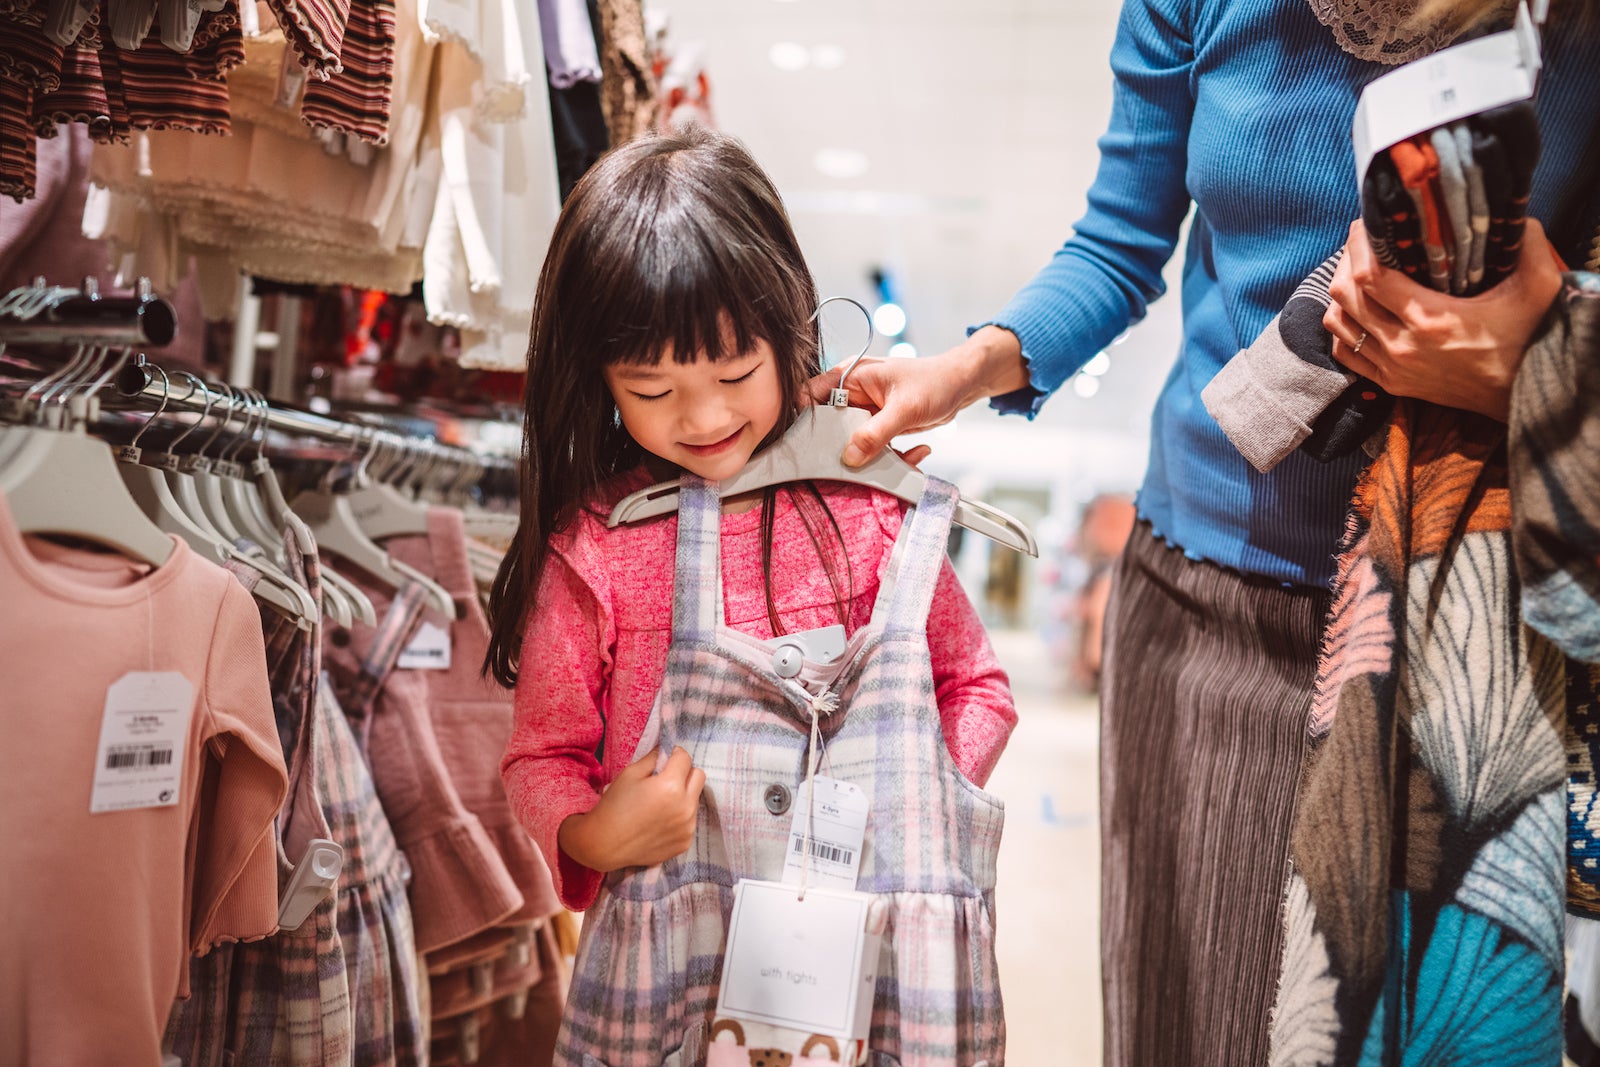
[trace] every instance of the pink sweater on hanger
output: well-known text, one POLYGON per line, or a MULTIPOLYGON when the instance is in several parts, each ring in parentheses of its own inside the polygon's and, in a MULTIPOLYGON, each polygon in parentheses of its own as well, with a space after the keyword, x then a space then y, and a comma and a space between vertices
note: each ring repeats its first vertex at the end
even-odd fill
MULTIPOLYGON (((592 809, 605 786, 633 759, 664 672, 670 636, 677 517, 607 530, 604 518, 617 499, 653 481, 641 468, 601 491, 595 504, 554 540, 525 634, 515 701, 515 725, 501 769, 514 810, 547 856, 562 903, 577 911, 590 906, 603 877, 559 852, 557 830, 568 816, 592 809)), ((1017 720, 1009 683, 950 564, 945 561, 930 613, 928 633, 938 711, 948 749, 959 772, 980 786, 987 780, 1017 720)), ((852 579, 839 578, 848 599, 850 634, 867 621, 905 508, 888 494, 853 486, 826 483, 819 485, 843 534, 852 579)), ((790 633, 839 623, 834 593, 788 492, 779 494, 774 526, 772 586, 779 616, 790 633)), ((728 626, 760 638, 771 638, 761 563, 760 508, 722 516, 724 599, 728 626)))

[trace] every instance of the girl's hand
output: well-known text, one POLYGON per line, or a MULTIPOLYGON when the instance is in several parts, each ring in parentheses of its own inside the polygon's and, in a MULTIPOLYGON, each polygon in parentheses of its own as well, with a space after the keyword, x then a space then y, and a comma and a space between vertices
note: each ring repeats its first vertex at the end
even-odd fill
POLYGON ((601 873, 632 866, 652 866, 685 852, 692 845, 700 796, 705 782, 704 772, 693 767, 687 750, 678 747, 658 775, 652 773, 659 755, 656 749, 626 767, 603 793, 597 805, 587 813, 571 815, 562 822, 558 835, 559 846, 575 862, 601 873))
POLYGON ((1517 271, 1493 288, 1472 298, 1439 293, 1379 264, 1359 220, 1351 225, 1346 251, 1331 283, 1332 302, 1322 322, 1334 336, 1333 356, 1351 371, 1367 377, 1395 396, 1410 397, 1483 414, 1504 422, 1508 418, 1511 386, 1533 332, 1561 289, 1561 274, 1540 222, 1529 217, 1517 271))

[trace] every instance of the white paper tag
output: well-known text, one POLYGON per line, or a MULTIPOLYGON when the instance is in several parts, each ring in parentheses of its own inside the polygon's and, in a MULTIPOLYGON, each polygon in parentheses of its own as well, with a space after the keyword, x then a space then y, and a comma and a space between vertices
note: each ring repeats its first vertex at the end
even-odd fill
POLYGON ((179 672, 128 672, 109 687, 101 726, 91 796, 91 814, 178 804, 181 789, 183 764, 194 700, 194 685, 179 672))
POLYGON ((419 626, 411 641, 400 654, 396 662, 397 667, 404 669, 431 669, 448 670, 451 665, 451 636, 448 630, 425 620, 419 626))
POLYGON ((1375 154, 1421 132, 1491 109, 1532 97, 1541 63, 1537 31, 1525 3, 1519 5, 1513 29, 1464 42, 1402 66, 1370 83, 1361 93, 1352 128, 1358 193, 1375 154))
POLYGON ((811 888, 802 901, 793 887, 765 881, 742 880, 737 883, 718 1004, 718 1014, 850 1040, 865 1038, 870 1025, 882 937, 867 932, 872 895, 811 888))
MULTIPOLYGON (((814 776, 817 801, 811 820, 809 872, 806 877, 806 884, 848 890, 855 890, 858 880, 870 802, 859 786, 824 776, 814 776)), ((787 885, 800 885, 805 850, 809 794, 804 781, 796 792, 793 821, 782 880, 787 885)))

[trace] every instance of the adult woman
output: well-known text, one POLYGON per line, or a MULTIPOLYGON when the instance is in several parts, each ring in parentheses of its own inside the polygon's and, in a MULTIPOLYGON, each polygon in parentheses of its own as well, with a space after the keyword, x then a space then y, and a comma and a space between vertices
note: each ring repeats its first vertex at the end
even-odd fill
MULTIPOLYGON (((1227 359, 1255 338, 1311 269, 1345 240, 1348 220, 1360 214, 1348 131, 1359 88, 1394 64, 1449 42, 1452 25, 1410 26, 1411 3, 1341 0, 1126 0, 1112 56, 1116 96, 1099 172, 1075 235, 1002 312, 957 347, 932 359, 872 364, 849 378, 853 400, 881 409, 846 450, 847 463, 877 451, 895 434, 937 424, 984 396, 1004 411, 1028 413, 1162 294, 1161 268, 1173 250, 1192 197, 1196 207, 1184 263, 1184 344, 1155 411, 1150 466, 1138 503, 1142 522, 1119 566, 1108 633, 1102 728, 1102 946, 1107 1064, 1250 1064, 1266 1062, 1268 1013, 1279 968, 1281 890, 1320 630, 1344 514, 1363 459, 1358 454, 1324 466, 1297 452, 1267 476, 1252 471, 1205 412, 1198 395, 1227 359)), ((1539 101, 1546 148, 1536 179, 1532 214, 1547 220, 1582 159, 1600 90, 1600 31, 1555 35, 1539 101)))

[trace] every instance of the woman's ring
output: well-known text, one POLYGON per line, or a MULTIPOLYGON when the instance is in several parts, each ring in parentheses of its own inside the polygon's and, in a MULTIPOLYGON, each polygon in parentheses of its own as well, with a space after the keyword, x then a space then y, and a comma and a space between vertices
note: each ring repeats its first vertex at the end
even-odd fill
POLYGON ((1368 336, 1367 332, 1363 331, 1361 335, 1351 349, 1353 354, 1359 354, 1361 348, 1368 336))

